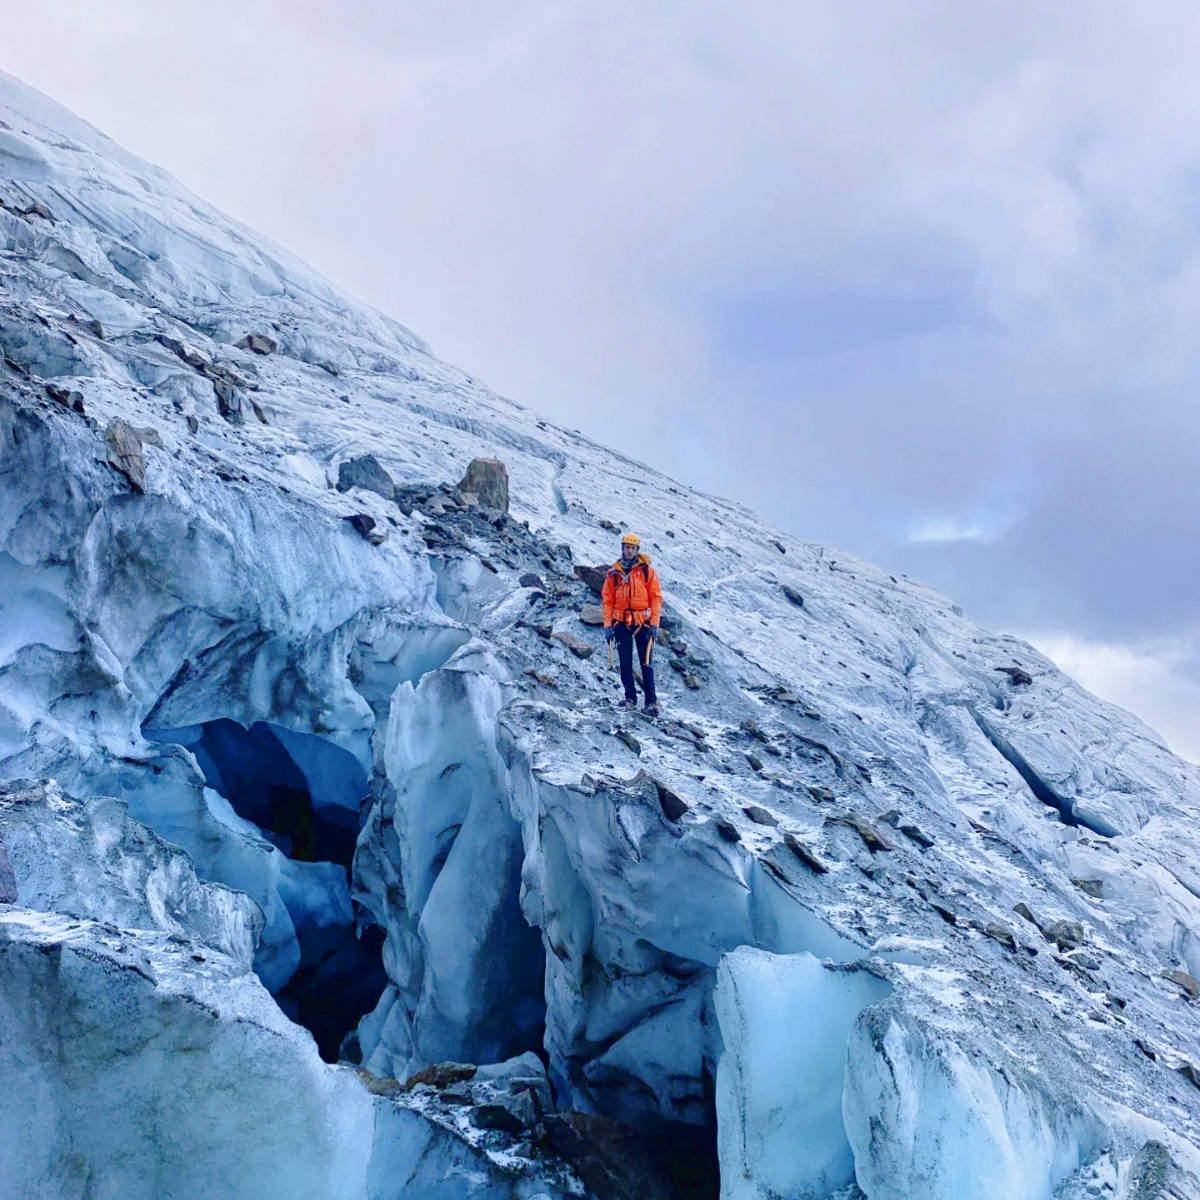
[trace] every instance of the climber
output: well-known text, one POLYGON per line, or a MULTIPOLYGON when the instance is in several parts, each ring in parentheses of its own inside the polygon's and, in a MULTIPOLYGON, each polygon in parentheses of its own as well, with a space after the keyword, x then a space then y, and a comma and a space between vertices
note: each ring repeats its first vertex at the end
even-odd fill
POLYGON ((651 656, 658 636, 662 605, 662 594, 659 580, 648 556, 639 552, 640 540, 636 534, 626 532, 621 541, 621 558, 608 570, 602 590, 603 614, 606 640, 611 644, 615 641, 619 655, 621 678, 625 694, 624 708, 636 709, 637 699, 632 662, 635 645, 637 650, 645 699, 644 712, 657 717, 658 709, 651 656))

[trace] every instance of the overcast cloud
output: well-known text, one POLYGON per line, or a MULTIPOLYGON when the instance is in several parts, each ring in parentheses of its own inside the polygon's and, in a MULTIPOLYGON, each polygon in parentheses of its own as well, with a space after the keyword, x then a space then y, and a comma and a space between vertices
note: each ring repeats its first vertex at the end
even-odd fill
POLYGON ((608 0, 603 4, 515 0, 502 4, 210 0, 206 5, 95 0, 7 11, 0 63, 427 337, 437 352, 554 419, 623 448, 701 488, 740 498, 797 535, 840 545, 952 591, 980 622, 1031 636, 1090 687, 1140 712, 1182 752, 1200 759, 1200 615, 1195 604, 1200 287, 1200 10, 1188 3, 997 3, 608 0))

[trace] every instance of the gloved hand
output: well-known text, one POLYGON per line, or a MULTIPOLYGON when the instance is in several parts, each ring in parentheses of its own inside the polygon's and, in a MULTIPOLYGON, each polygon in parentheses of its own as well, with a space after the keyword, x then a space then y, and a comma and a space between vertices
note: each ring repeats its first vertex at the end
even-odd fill
POLYGON ((611 642, 615 639, 615 626, 610 626, 605 628, 605 635, 606 641, 611 642))
POLYGON ((660 631, 659 625, 651 624, 649 627, 650 635, 656 640, 658 639, 660 631))

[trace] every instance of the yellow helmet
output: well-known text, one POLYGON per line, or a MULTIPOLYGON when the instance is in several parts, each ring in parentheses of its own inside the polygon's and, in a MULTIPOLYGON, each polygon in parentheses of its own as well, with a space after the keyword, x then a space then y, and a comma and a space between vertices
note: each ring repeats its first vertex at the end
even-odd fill
POLYGON ((623 535, 621 542, 622 545, 629 544, 636 546, 640 546, 640 539, 637 534, 630 532, 623 535))

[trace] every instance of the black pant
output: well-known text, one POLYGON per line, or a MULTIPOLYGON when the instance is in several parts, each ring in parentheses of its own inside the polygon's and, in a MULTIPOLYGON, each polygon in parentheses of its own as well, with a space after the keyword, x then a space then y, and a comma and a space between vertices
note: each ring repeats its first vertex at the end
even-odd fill
POLYGON ((631 628, 619 623, 615 628, 615 640, 619 658, 621 677, 627 699, 636 703, 637 696, 632 661, 635 642, 641 671, 646 706, 657 704, 653 667, 644 663, 651 636, 650 626, 642 625, 635 634, 631 628))

